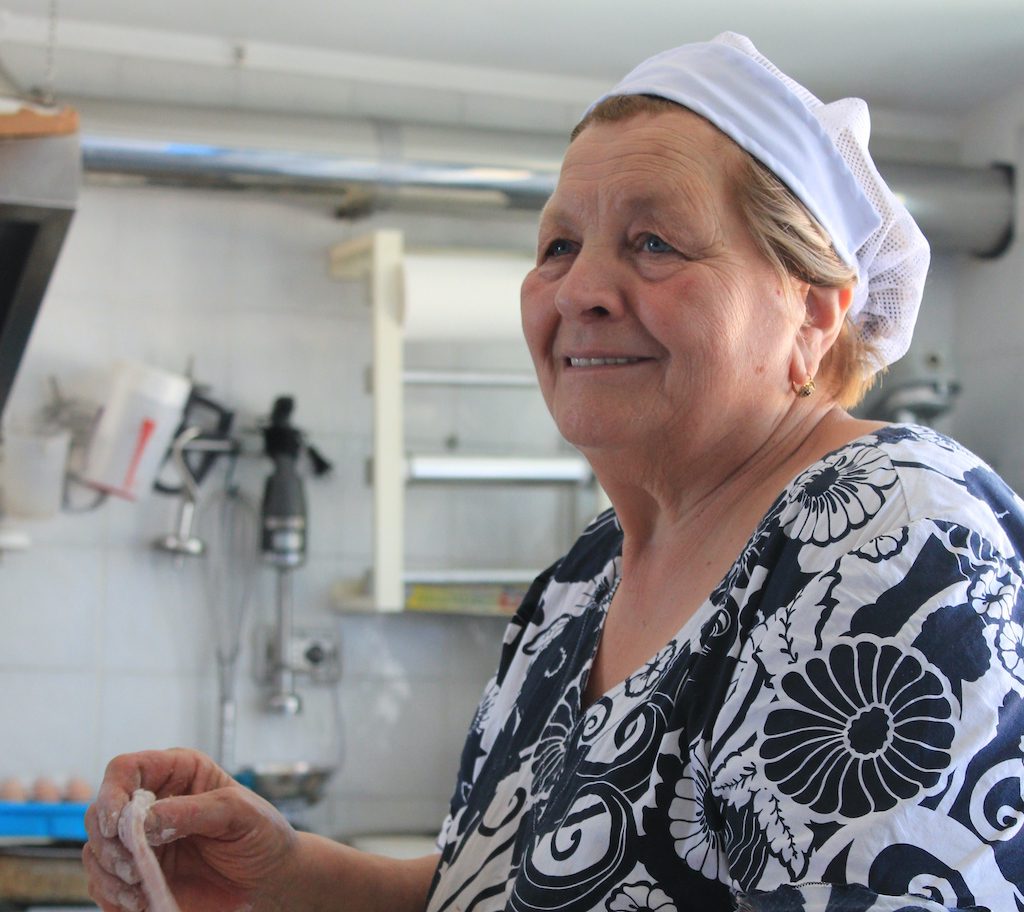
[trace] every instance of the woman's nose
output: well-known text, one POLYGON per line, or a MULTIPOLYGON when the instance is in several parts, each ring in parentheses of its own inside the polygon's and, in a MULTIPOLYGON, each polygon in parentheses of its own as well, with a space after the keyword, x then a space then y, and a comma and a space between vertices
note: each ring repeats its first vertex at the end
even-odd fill
POLYGON ((561 280, 555 296, 555 305, 563 318, 587 319, 601 319, 621 311, 623 304, 622 291, 610 252, 581 250, 574 258, 572 264, 561 280))

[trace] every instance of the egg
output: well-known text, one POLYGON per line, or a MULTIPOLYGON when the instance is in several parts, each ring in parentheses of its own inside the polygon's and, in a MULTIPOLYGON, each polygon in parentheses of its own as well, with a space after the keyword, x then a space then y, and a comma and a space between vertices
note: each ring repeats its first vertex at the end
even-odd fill
POLYGON ((0 781, 0 801, 9 802, 24 802, 27 798, 27 793, 24 785, 18 778, 10 777, 0 781))
POLYGON ((61 799, 61 791, 57 784, 52 778, 41 776, 34 781, 31 792, 31 799, 36 802, 45 803, 58 803, 61 799))
POLYGON ((68 781, 64 791, 64 800, 71 803, 86 803, 90 801, 92 797, 92 787, 83 777, 71 777, 68 781))

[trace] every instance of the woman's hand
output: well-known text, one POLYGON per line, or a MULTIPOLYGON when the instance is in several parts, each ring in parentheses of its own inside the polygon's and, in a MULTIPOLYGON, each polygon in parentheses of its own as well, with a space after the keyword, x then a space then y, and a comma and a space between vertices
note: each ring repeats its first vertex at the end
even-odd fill
POLYGON ((104 912, 136 912, 146 907, 133 859, 117 837, 117 820, 135 789, 144 788, 156 793, 157 799, 146 820, 146 833, 182 912, 205 912, 209 910, 260 912, 283 910, 295 887, 290 881, 297 868, 298 836, 275 807, 238 783, 202 753, 182 749, 121 755, 109 763, 95 803, 86 812, 86 827, 89 838, 82 855, 89 880, 89 893, 104 912))

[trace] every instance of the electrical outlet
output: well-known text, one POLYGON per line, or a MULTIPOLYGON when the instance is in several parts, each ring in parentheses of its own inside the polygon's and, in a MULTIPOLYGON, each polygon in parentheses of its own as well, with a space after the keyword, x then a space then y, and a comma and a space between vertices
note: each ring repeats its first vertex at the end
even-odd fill
POLYGON ((340 654, 339 645, 333 631, 317 630, 294 630, 290 642, 290 665, 297 674, 307 674, 314 683, 336 683, 340 678, 340 654))
MULTIPOLYGON (((339 682, 341 675, 340 650, 336 632, 326 629, 303 628, 293 629, 288 643, 285 664, 297 677, 299 681, 305 680, 310 683, 331 684, 339 682)), ((276 628, 267 626, 258 630, 256 679, 262 683, 270 683, 275 669, 279 667, 277 635, 276 628)))

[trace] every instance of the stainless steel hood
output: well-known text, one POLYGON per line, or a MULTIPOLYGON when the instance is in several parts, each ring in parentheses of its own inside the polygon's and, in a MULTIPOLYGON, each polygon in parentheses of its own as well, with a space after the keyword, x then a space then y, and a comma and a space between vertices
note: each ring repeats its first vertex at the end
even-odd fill
MULTIPOLYGON (((377 156, 313 153, 269 149, 91 136, 83 137, 84 166, 89 173, 128 176, 154 183, 198 187, 218 187, 266 192, 299 192, 333 194, 340 199, 339 215, 360 216, 380 208, 429 208, 451 211, 468 206, 539 209, 553 189, 557 178, 556 164, 545 166, 532 162, 502 165, 428 161, 396 155, 394 142, 377 156)), ((907 205, 936 250, 986 256, 997 256, 1010 242, 1013 227, 1014 193, 1012 168, 978 168, 879 161, 879 169, 907 205)), ((503 134, 494 130, 488 143, 488 160, 499 161, 503 134)))
POLYGON ((0 414, 1 416, 76 205, 82 168, 78 135, 68 134, 26 138, 0 138, 0 414))

